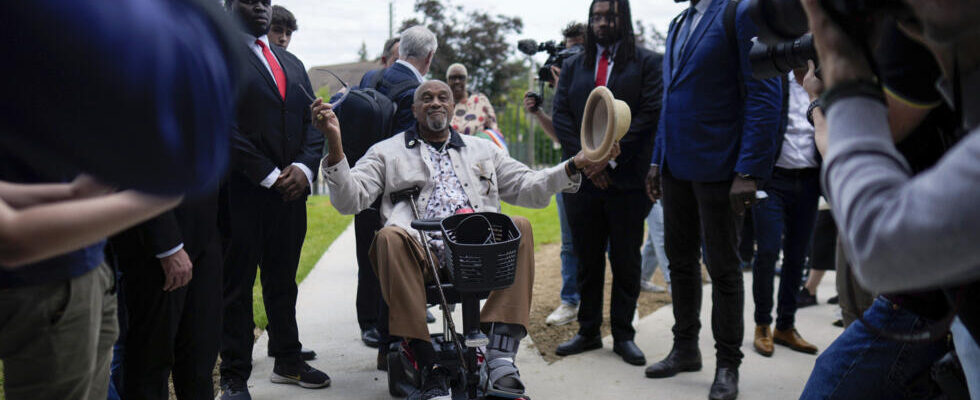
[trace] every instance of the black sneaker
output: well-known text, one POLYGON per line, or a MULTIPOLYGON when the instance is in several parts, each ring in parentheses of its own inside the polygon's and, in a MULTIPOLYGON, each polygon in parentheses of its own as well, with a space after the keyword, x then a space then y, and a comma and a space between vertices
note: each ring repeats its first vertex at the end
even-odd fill
POLYGON ((422 379, 421 400, 451 400, 452 398, 448 385, 448 379, 450 374, 447 369, 437 365, 433 365, 422 372, 422 379))
POLYGON ((830 304, 834 305, 839 304, 839 297, 836 295, 828 299, 827 303, 830 304))
POLYGON ((250 394, 249 394, 245 380, 238 378, 223 378, 221 379, 219 400, 251 400, 250 394))
POLYGON ((281 362, 277 360, 270 378, 271 383, 288 384, 296 384, 305 388, 321 388, 329 386, 331 381, 327 374, 311 366, 304 361, 292 362, 281 362))
POLYGON ((817 303, 816 295, 811 295, 806 288, 802 288, 800 292, 796 295, 797 308, 802 308, 816 305, 817 303))

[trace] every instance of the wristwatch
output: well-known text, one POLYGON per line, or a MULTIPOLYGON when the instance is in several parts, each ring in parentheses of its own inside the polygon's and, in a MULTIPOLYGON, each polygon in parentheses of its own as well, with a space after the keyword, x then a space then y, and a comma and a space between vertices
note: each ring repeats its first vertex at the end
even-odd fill
POLYGON ((569 175, 573 175, 580 172, 582 170, 576 166, 574 160, 574 158, 569 158, 566 165, 566 170, 571 174, 569 175))

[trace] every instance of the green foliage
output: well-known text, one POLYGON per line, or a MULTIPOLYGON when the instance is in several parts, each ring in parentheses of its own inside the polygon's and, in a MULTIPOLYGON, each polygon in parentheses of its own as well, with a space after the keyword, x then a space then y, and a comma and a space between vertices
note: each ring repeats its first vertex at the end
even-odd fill
POLYGON ((316 91, 315 96, 318 97, 325 99, 330 99, 331 95, 332 95, 332 91, 329 84, 325 84, 325 85, 321 87, 316 91))
POLYGON ((449 65, 459 62, 468 68, 470 89, 486 94, 491 100, 507 90, 512 78, 523 71, 520 62, 509 61, 510 56, 516 54, 516 50, 506 39, 511 33, 520 34, 523 28, 522 18, 499 15, 491 15, 482 11, 464 10, 462 6, 452 4, 450 0, 416 0, 414 9, 421 16, 411 18, 402 22, 399 32, 415 25, 424 25, 437 35, 438 48, 431 67, 431 76, 437 79, 445 80, 445 74, 449 65))
POLYGON ((507 204, 502 205, 502 213, 511 216, 523 216, 529 220, 533 229, 534 241, 536 250, 543 244, 559 243, 561 239, 560 227, 555 199, 553 197, 552 200, 546 208, 540 209, 533 209, 520 207, 507 204))
MULTIPOLYGON (((352 220, 353 216, 341 215, 330 205, 328 196, 311 196, 307 203, 307 231, 301 254, 296 280, 299 284, 311 271, 316 263, 335 239, 345 230, 352 220)), ((259 274, 257 275, 255 284, 253 288, 253 317, 256 327, 264 330, 268 322, 264 307, 262 291, 259 274)))
MULTIPOLYGON (((497 113, 498 125, 505 137, 512 157, 533 166, 551 166, 561 161, 561 151, 546 134, 539 124, 535 122, 534 144, 533 159, 528 156, 528 136, 529 121, 528 116, 523 107, 523 99, 527 89, 527 77, 528 69, 526 64, 523 68, 523 74, 512 78, 509 91, 498 97, 500 106, 494 107, 497 113)), ((551 108, 554 90, 546 85, 542 93, 544 100, 542 108, 547 114, 551 115, 551 108)), ((540 87, 536 87, 534 91, 540 91, 540 87)), ((537 74, 536 67, 533 73, 537 74)))

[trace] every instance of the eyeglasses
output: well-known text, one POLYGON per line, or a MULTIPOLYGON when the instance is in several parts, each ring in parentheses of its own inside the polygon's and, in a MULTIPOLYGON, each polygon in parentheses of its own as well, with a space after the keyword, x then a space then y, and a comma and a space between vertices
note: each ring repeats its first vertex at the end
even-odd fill
MULTIPOLYGON (((323 68, 313 68, 316 70, 327 72, 335 78, 340 82, 344 89, 342 94, 340 98, 335 101, 330 103, 333 108, 335 108, 345 101, 346 98, 350 92, 350 86, 345 82, 337 75, 331 71, 323 68)), ((302 85, 297 85, 306 96, 311 103, 315 101, 317 98, 308 93, 302 85)))
POLYGON ((590 18, 590 23, 595 23, 601 21, 609 22, 611 23, 617 21, 619 17, 617 14, 611 13, 605 14, 593 14, 590 18))

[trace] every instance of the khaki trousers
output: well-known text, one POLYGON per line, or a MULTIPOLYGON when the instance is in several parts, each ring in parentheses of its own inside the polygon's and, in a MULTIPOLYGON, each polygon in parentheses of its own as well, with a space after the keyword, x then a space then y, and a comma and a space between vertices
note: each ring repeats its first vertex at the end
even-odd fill
POLYGON ((75 279, 20 288, 0 290, 0 354, 4 367, 6 398, 10 400, 103 400, 107 397, 112 347, 118 336, 116 295, 111 290, 116 282, 112 270, 105 264, 75 279))
MULTIPOLYGON (((424 340, 429 340, 430 336, 425 319, 426 302, 425 283, 432 280, 430 269, 426 264, 422 246, 417 239, 401 227, 389 226, 378 231, 372 244, 369 256, 379 280, 383 298, 389 306, 389 329, 392 336, 424 340)), ((528 325, 534 274, 534 253, 532 228, 529 221, 522 217, 514 217, 513 221, 522 234, 518 250, 517 269, 514 284, 509 288, 491 292, 481 311, 481 323, 495 322, 522 325, 526 330, 528 325)))

